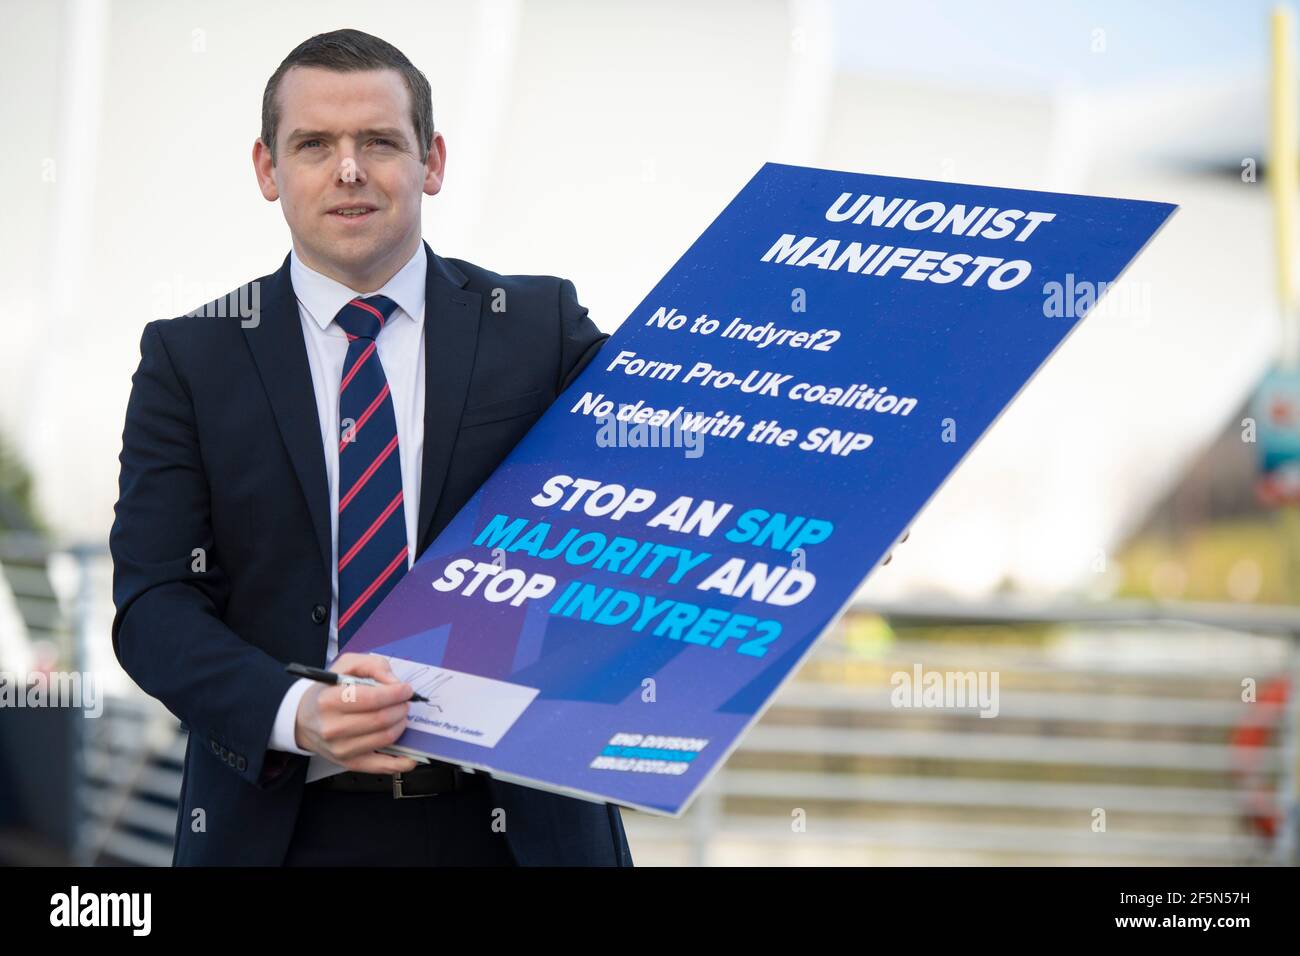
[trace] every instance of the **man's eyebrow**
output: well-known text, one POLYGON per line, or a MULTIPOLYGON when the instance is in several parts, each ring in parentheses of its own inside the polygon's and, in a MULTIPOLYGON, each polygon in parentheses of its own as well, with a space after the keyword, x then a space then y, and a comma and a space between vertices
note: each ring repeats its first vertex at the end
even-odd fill
MULTIPOLYGON (((355 134, 358 139, 369 136, 380 136, 405 142, 406 137, 401 129, 389 127, 360 129, 355 134)), ((312 130, 303 130, 299 129, 292 132, 286 141, 291 143, 302 140, 319 139, 332 140, 336 134, 328 131, 312 130)))
POLYGON ((359 137, 371 135, 384 137, 404 141, 406 138, 402 130, 398 128, 385 127, 381 128, 364 129, 357 132, 359 137))

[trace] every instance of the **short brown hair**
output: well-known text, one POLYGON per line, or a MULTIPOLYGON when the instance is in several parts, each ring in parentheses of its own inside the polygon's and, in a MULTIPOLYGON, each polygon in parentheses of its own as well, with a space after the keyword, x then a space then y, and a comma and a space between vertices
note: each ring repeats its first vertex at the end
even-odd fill
POLYGON ((261 139, 270 151, 273 166, 276 160, 276 145, 280 116, 277 94, 280 82, 285 74, 295 66, 322 68, 338 72, 348 72, 392 68, 400 74, 408 90, 411 103, 411 119, 418 139, 421 163, 427 161, 434 131, 430 85, 427 79, 398 48, 379 38, 354 29, 343 29, 313 36, 292 50, 269 79, 264 91, 262 106, 261 139))

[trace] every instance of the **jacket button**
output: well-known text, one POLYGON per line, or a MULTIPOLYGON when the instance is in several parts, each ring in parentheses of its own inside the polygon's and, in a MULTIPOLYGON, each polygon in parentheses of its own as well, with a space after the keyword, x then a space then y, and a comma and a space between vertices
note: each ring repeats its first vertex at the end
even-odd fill
POLYGON ((325 623, 328 617, 328 610, 324 605, 318 604, 312 608, 311 617, 313 623, 319 625, 325 623))

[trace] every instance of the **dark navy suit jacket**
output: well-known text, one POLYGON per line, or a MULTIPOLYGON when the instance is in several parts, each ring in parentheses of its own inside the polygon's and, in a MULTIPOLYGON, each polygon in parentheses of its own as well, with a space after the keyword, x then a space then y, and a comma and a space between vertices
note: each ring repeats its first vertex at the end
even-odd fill
MULTIPOLYGON (((118 499, 111 536, 115 614, 111 632, 118 660, 142 689, 162 702, 189 730, 174 860, 175 865, 282 864, 302 797, 308 757, 266 749, 277 710, 292 681, 285 662, 325 666, 332 555, 325 461, 309 365, 287 258, 280 269, 188 315, 146 324, 125 420, 118 499)), ((426 397, 417 554, 422 553, 564 387, 590 361, 606 338, 587 316, 570 281, 548 276, 505 276, 435 253, 425 244, 428 261, 425 324, 426 397)), ((491 780, 492 805, 505 809, 506 836, 521 865, 632 865, 619 809, 491 780)))

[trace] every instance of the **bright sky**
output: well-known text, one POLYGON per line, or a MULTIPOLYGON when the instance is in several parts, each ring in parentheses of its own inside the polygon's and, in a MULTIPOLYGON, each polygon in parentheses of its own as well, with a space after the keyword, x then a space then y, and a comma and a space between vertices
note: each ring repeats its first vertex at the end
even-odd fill
POLYGON ((917 0, 903 4, 882 4, 837 0, 835 6, 837 59, 845 68, 911 74, 947 82, 957 78, 991 89, 1040 85, 1048 89, 1070 79, 1083 88, 1099 90, 1180 75, 1267 70, 1268 14, 1275 4, 1266 0, 1235 0, 1217 3, 1188 0, 1057 2, 998 0, 976 4, 954 0, 917 0), (1105 54, 1092 53, 1093 30, 1104 30, 1105 54), (919 35, 927 37, 928 56, 917 57, 919 35))

